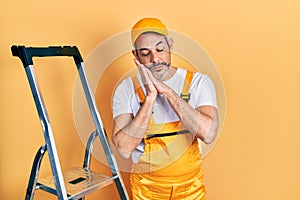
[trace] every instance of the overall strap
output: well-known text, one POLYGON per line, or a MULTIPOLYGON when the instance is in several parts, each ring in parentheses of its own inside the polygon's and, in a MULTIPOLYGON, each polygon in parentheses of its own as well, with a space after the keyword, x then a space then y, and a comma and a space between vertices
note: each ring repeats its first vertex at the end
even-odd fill
POLYGON ((189 71, 187 71, 187 72, 184 84, 182 91, 180 95, 180 97, 188 103, 190 99, 190 95, 191 95, 189 92, 190 87, 192 80, 193 76, 193 72, 189 71))
POLYGON ((140 102, 141 105, 145 100, 145 95, 143 91, 141 86, 140 85, 138 80, 136 76, 132 77, 132 79, 135 91, 137 94, 139 98, 140 102))

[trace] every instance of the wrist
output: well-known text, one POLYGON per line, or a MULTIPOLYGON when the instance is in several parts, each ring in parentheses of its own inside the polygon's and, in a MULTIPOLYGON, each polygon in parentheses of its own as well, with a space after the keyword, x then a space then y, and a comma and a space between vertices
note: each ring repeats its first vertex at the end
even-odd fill
POLYGON ((157 94, 155 95, 147 95, 145 98, 145 99, 144 103, 149 104, 151 108, 153 106, 156 100, 156 98, 157 94))

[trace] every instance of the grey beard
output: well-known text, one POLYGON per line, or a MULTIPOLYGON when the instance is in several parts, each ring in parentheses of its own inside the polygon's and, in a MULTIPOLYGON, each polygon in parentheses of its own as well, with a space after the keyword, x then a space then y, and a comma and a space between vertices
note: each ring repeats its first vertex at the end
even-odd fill
POLYGON ((150 65, 150 67, 148 68, 152 73, 156 79, 160 80, 164 78, 169 72, 170 68, 170 62, 169 64, 163 63, 159 63, 161 64, 154 64, 150 65), (165 70, 164 74, 162 74, 159 76, 155 75, 155 73, 153 73, 151 69, 156 66, 165 66, 166 68, 166 72, 165 70))

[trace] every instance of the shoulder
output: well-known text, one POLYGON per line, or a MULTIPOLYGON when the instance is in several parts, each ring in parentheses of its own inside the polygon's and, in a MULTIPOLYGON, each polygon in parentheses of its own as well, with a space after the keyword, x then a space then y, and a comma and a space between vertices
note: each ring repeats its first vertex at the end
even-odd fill
POLYGON ((198 72, 194 72, 193 78, 192 82, 197 82, 203 84, 213 83, 212 82, 212 81, 210 77, 206 74, 205 74, 198 72))
POLYGON ((184 75, 185 76, 187 72, 187 70, 183 68, 175 68, 177 69, 175 74, 182 75, 183 76, 184 75))
POLYGON ((134 89, 132 79, 130 76, 129 78, 125 79, 119 83, 115 89, 115 95, 120 93, 124 94, 125 93, 130 93, 134 92, 134 89))
POLYGON ((186 77, 187 72, 192 72, 193 75, 192 82, 200 82, 211 81, 210 77, 208 75, 195 71, 188 71, 187 69, 181 68, 177 68, 176 74, 181 77, 186 77))
POLYGON ((176 73, 175 71, 174 77, 176 80, 181 79, 183 79, 184 80, 186 76, 187 72, 187 70, 183 68, 176 68, 176 73))

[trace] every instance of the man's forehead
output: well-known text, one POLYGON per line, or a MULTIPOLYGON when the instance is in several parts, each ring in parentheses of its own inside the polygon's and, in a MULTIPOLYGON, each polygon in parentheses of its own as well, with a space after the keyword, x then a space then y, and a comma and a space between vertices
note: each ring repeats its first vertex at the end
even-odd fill
POLYGON ((144 33, 139 36, 136 41, 136 47, 140 49, 141 48, 152 48, 165 44, 166 42, 165 36, 157 33, 152 33, 152 32, 150 33, 144 33))

